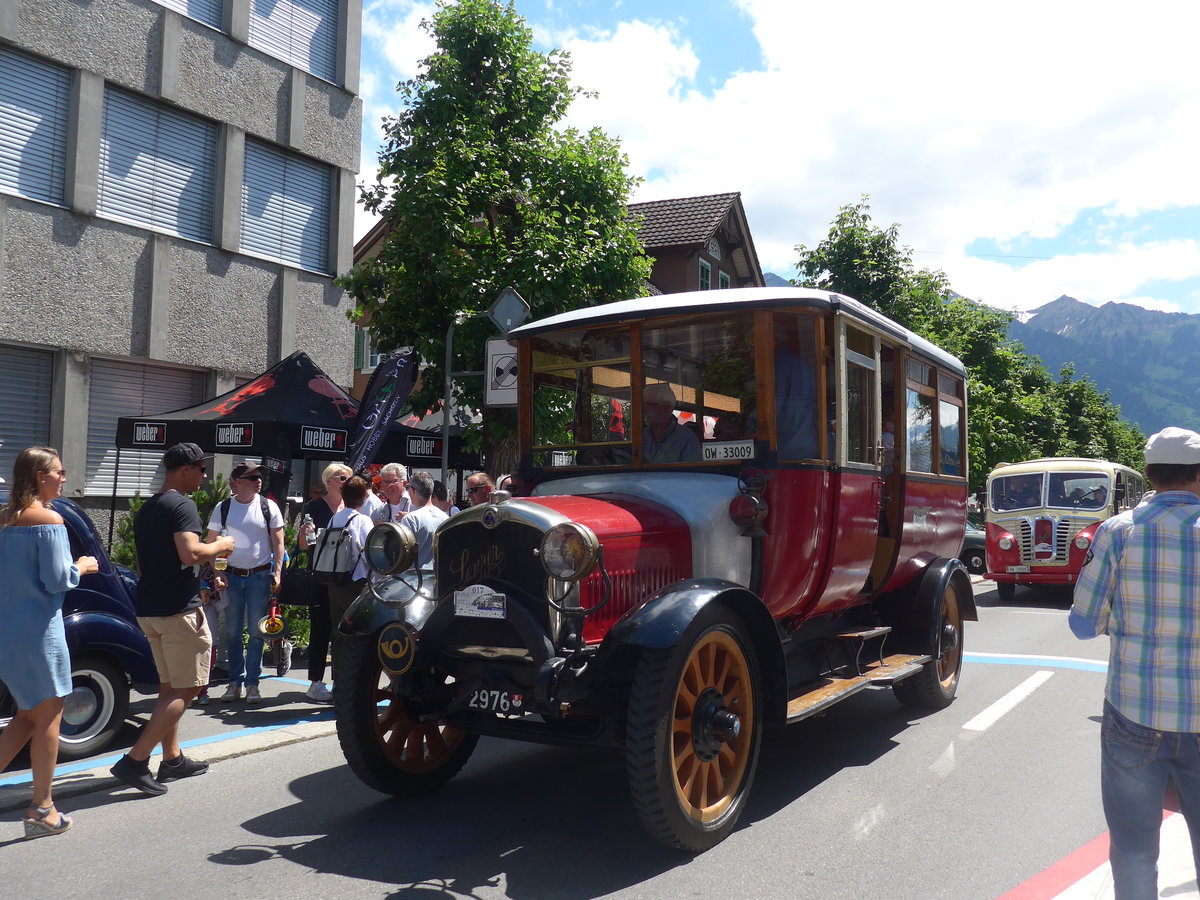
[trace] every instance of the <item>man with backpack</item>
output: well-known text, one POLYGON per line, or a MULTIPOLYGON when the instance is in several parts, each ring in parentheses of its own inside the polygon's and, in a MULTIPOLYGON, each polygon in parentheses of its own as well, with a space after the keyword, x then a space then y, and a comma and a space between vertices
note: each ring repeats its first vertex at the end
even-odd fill
POLYGON ((368 494, 368 485, 364 478, 354 475, 342 484, 342 497, 345 507, 334 514, 313 548, 312 568, 314 581, 327 586, 331 627, 331 656, 333 680, 338 678, 340 647, 343 639, 339 627, 340 621, 366 584, 368 568, 363 551, 373 522, 370 517, 360 512, 368 494))
POLYGON ((235 539, 235 549, 227 559, 225 596, 227 600, 228 685, 221 701, 231 702, 241 699, 244 687, 247 704, 258 704, 261 700, 259 682, 261 675, 264 640, 257 627, 258 622, 268 614, 270 592, 279 585, 284 557, 284 518, 275 502, 259 494, 264 473, 259 463, 247 462, 235 466, 229 479, 233 495, 214 508, 208 527, 208 540, 226 533, 235 539), (249 629, 249 640, 243 653, 243 628, 249 629))

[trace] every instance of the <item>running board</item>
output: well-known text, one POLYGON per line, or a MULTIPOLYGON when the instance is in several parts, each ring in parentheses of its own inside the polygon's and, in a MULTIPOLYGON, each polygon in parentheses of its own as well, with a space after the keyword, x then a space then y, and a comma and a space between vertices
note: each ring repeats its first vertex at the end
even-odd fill
POLYGON ((863 674, 849 677, 829 676, 804 689, 787 704, 786 722, 790 724, 824 711, 836 703, 868 687, 891 685, 920 671, 932 658, 928 655, 895 654, 865 665, 863 674))

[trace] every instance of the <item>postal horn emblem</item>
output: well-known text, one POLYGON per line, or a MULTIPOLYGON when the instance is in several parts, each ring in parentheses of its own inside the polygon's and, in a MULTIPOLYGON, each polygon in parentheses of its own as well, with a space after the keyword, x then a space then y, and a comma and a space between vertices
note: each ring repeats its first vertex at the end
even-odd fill
POLYGON ((405 623, 391 622, 383 629, 378 638, 378 656, 383 669, 393 675, 402 675, 410 669, 415 658, 416 636, 405 623))

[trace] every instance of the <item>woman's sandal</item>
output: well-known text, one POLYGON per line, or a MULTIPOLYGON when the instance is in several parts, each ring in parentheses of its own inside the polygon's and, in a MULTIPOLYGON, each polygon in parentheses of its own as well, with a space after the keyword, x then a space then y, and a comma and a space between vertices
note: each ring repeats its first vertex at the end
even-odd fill
POLYGON ((30 807, 35 811, 35 815, 27 814, 24 818, 25 838, 29 839, 49 835, 60 834, 70 829, 73 824, 73 820, 65 815, 59 813, 59 821, 55 826, 46 822, 46 817, 56 810, 53 804, 48 807, 30 807))

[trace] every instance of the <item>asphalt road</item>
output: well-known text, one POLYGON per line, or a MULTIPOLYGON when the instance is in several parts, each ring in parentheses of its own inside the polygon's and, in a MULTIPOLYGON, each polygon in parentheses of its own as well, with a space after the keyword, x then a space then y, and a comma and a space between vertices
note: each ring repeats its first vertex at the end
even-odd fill
MULTIPOLYGON (((659 897, 970 898, 1057 896, 1020 887, 1105 833, 1098 792, 1098 737, 1107 641, 1077 642, 1065 626, 1069 596, 1019 591, 1014 603, 1000 607, 989 583, 976 584, 981 621, 966 625, 967 660, 957 700, 945 711, 913 716, 886 691, 860 693, 822 716, 767 735, 750 806, 730 840, 697 858, 668 851, 644 838, 627 797, 623 759, 618 754, 484 740, 462 773, 443 792, 419 801, 391 801, 363 786, 345 766, 323 709, 298 702, 302 685, 273 682, 263 710, 189 711, 183 737, 196 738, 201 726, 218 730, 195 753, 242 753, 217 762, 203 777, 172 783, 167 796, 150 799, 82 772, 63 776, 84 792, 59 802, 77 818, 76 829, 63 837, 21 843, 16 812, 0 823, 0 878, 5 896, 190 897, 230 896, 514 898, 659 897)), ((1166 874, 1163 897, 1195 897, 1191 866, 1166 874)), ((0 779, 0 800, 26 790, 15 769, 0 779)))

